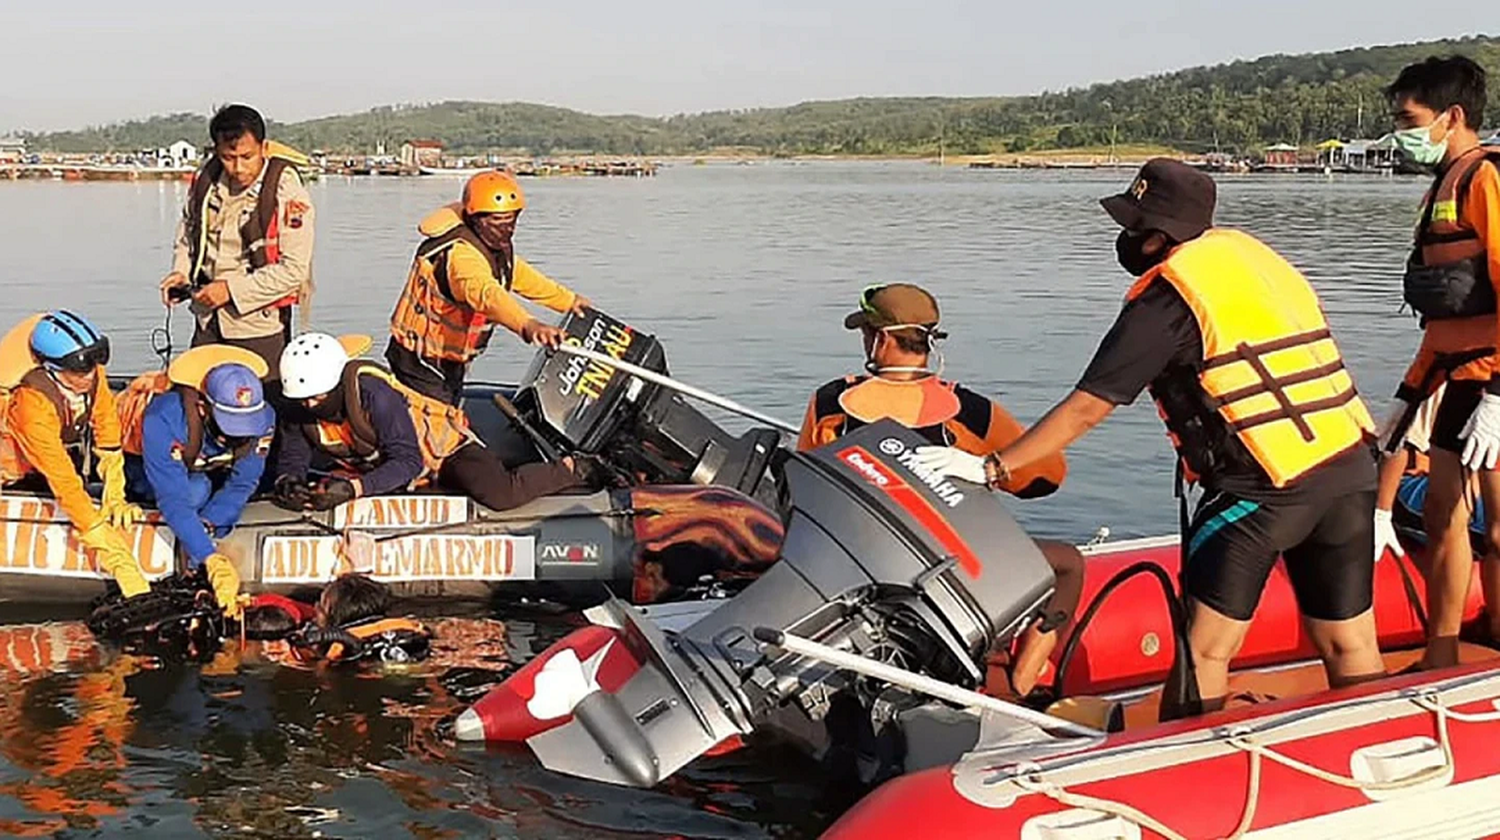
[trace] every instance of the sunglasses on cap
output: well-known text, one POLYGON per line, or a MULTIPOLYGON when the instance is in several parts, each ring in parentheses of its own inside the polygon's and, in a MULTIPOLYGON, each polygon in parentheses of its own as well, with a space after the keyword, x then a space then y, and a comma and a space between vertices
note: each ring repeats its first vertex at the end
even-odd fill
POLYGON ((54 369, 77 373, 84 373, 92 371, 97 367, 107 365, 110 358, 110 345, 107 337, 100 337, 96 343, 76 350, 58 359, 44 359, 44 365, 54 369))

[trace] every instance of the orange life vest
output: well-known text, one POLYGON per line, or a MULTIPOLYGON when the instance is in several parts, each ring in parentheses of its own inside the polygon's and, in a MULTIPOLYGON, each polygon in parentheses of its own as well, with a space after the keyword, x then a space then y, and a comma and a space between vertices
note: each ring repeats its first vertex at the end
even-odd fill
POLYGON ((889 418, 919 433, 937 445, 952 445, 956 441, 949 425, 960 413, 962 406, 956 391, 956 383, 945 382, 934 375, 908 381, 890 380, 868 375, 849 375, 820 389, 815 399, 815 430, 810 434, 813 441, 833 440, 870 423, 889 418))
POLYGON ((379 462, 383 456, 378 447, 378 437, 360 399, 359 380, 360 376, 374 376, 389 385, 404 397, 408 405, 426 470, 423 477, 435 474, 447 457, 476 439, 469 427, 467 418, 460 409, 421 394, 400 383, 391 373, 373 362, 356 359, 346 364, 342 378, 345 421, 339 422, 322 420, 304 425, 304 433, 316 447, 351 469, 361 471, 379 462))
POLYGON ((1500 152, 1479 147, 1456 160, 1444 170, 1425 196, 1404 283, 1408 303, 1425 317, 1422 347, 1403 381, 1402 396, 1418 401, 1446 380, 1488 381, 1493 375, 1496 350, 1495 329, 1495 300, 1486 251, 1471 220, 1463 217, 1470 184, 1485 161, 1500 167, 1500 152), (1425 312, 1412 300, 1414 289, 1420 298, 1435 297, 1467 305, 1472 312, 1463 318, 1437 311, 1425 312))
POLYGON ((378 617, 334 629, 315 629, 304 634, 304 655, 313 658, 320 658, 330 662, 347 662, 371 658, 386 662, 398 663, 415 661, 425 658, 430 648, 432 633, 423 623, 408 617, 378 617))
POLYGON ((1496 312, 1496 297, 1488 272, 1485 245, 1472 225, 1462 215, 1472 180, 1485 162, 1500 163, 1500 152, 1478 147, 1461 156, 1446 167, 1424 198, 1413 251, 1404 278, 1404 295, 1407 302, 1427 320, 1437 320, 1492 315, 1496 312))
MULTIPOLYGON (((1197 377, 1208 406, 1212 407, 1279 489, 1374 437, 1374 425, 1344 365, 1314 290, 1297 270, 1267 246, 1243 232, 1213 228, 1200 237, 1176 247, 1164 262, 1145 273, 1126 295, 1131 301, 1160 279, 1170 283, 1187 304, 1199 325, 1203 346, 1203 366, 1197 377)), ((1174 435, 1174 444, 1193 468, 1182 441, 1174 435)))
POLYGON ((493 278, 508 290, 512 287, 513 255, 497 252, 485 245, 454 209, 445 208, 430 216, 419 229, 429 236, 417 248, 405 286, 392 315, 391 334, 397 342, 423 359, 451 361, 467 364, 486 348, 495 325, 481 313, 456 299, 450 287, 448 268, 449 255, 454 247, 473 247, 488 261, 493 278))
MULTIPOLYGON (((103 367, 98 370, 95 391, 85 396, 84 410, 74 413, 71 403, 54 380, 39 366, 25 374, 17 387, 35 390, 45 395, 55 408, 61 425, 62 443, 77 466, 87 467, 92 446, 92 412, 98 397, 98 389, 108 387, 103 367)), ((27 461, 9 428, 4 404, 11 398, 8 392, 0 406, 0 478, 7 482, 16 481, 33 471, 34 467, 27 461)))
MULTIPOLYGON (((287 168, 302 160, 300 154, 289 148, 273 143, 267 156, 255 208, 240 230, 246 258, 254 270, 280 262, 278 196, 281 177, 287 168)), ((208 216, 211 188, 223 174, 223 166, 215 154, 194 174, 190 188, 186 229, 190 260, 189 278, 195 287, 205 285, 212 279, 203 275, 203 264, 207 248, 208 229, 204 221, 208 216)), ((271 308, 288 308, 298 303, 300 295, 293 293, 273 303, 271 308)))

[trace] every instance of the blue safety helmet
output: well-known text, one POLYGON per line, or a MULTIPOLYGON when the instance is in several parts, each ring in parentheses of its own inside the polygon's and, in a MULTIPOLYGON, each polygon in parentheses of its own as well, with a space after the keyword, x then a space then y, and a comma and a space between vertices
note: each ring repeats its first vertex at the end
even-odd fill
POLYGON ((66 310, 57 310, 43 316, 34 328, 30 338, 30 349, 48 369, 84 373, 108 363, 110 356, 110 342, 88 319, 66 310))

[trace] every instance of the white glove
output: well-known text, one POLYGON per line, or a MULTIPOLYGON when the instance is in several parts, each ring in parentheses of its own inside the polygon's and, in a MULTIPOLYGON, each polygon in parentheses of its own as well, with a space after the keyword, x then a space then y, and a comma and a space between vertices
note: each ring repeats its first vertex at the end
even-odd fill
POLYGON ((1374 558, 1378 563, 1388 548, 1396 557, 1405 556, 1405 552, 1398 539, 1392 520, 1392 511, 1377 508, 1374 512, 1374 558))
POLYGON ((952 447, 936 446, 922 446, 915 450, 915 463, 922 469, 941 475, 955 478, 982 486, 986 484, 986 476, 983 458, 952 447))
POLYGON ((1410 407, 1410 403, 1400 398, 1394 398, 1390 404, 1387 415, 1379 427, 1377 445, 1382 454, 1391 452, 1393 444, 1392 438, 1396 435, 1397 429, 1403 417, 1410 407))
POLYGON ((1500 396, 1484 393, 1478 406, 1470 416, 1460 436, 1466 441, 1462 457, 1463 465, 1474 470, 1493 470, 1500 459, 1500 396))

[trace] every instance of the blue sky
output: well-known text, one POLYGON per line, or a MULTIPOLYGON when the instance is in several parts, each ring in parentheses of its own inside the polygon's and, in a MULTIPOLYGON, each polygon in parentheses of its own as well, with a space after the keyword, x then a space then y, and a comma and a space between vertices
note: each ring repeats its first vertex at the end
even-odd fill
POLYGON ((1068 3, 850 0, 693 3, 658 0, 507 3, 253 0, 218 4, 71 0, 58 8, 34 1, 13 3, 0 20, 0 129, 59 129, 183 110, 205 112, 218 102, 247 101, 277 120, 294 120, 394 103, 465 99, 536 101, 600 113, 665 114, 865 95, 989 95, 1027 93, 1240 58, 1464 35, 1500 27, 1500 15, 1475 2, 1368 0, 1360 3, 1220 2, 1078 0, 1068 3))

